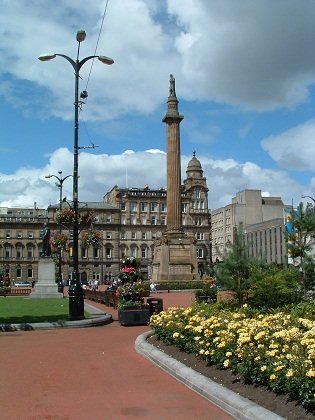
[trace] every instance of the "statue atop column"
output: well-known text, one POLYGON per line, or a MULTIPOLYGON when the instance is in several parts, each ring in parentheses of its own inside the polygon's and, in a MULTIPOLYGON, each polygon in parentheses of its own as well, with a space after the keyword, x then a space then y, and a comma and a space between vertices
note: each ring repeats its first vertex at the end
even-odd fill
POLYGON ((173 75, 171 73, 170 77, 170 81, 169 96, 175 96, 176 98, 175 85, 175 79, 173 75))

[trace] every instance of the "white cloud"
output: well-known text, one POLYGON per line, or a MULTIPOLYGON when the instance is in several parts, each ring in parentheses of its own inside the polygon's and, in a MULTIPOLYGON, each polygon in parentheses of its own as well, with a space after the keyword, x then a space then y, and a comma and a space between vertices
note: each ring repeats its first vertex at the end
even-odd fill
MULTIPOLYGON (((160 150, 135 152, 130 150, 119 155, 96 155, 85 152, 81 153, 79 159, 79 201, 102 201, 104 195, 115 186, 132 188, 133 187, 141 188, 148 184, 151 189, 162 187, 166 188, 166 153, 160 150)), ((239 191, 245 189, 261 189, 266 195, 275 196, 281 196, 286 204, 293 202, 298 203, 304 187, 294 181, 284 172, 264 169, 251 162, 241 164, 232 159, 224 160, 214 160, 204 156, 197 156, 202 165, 209 189, 209 205, 212 210, 229 204, 233 196, 239 191)), ((71 173, 71 152, 66 148, 56 150, 50 157, 47 165, 42 168, 22 168, 16 173, 9 175, 1 174, 0 183, 2 198, 0 205, 9 207, 20 206, 32 206, 35 201, 39 207, 46 207, 50 204, 56 204, 60 198, 55 178, 45 179, 46 174, 57 174, 61 167, 63 171, 63 177, 71 173)), ((72 196, 72 177, 64 182, 63 193, 70 201, 72 196)), ((182 156, 182 180, 186 175, 186 169, 191 156, 182 156)))
POLYGON ((314 141, 315 135, 315 119, 304 122, 305 123, 292 128, 278 135, 274 135, 262 140, 261 145, 280 166, 289 170, 310 171, 314 171, 314 165, 315 145, 314 141))
MULTIPOLYGON (((141 0, 109 2, 97 53, 112 57, 115 61, 114 66, 105 66, 95 61, 88 88, 89 98, 81 118, 93 120, 108 120, 131 113, 149 114, 165 99, 165 87, 170 73, 174 74, 181 86, 181 97, 190 100, 209 100, 239 105, 256 110, 269 109, 280 106, 291 107, 307 100, 309 84, 315 81, 315 60, 313 52, 315 4, 312 0, 299 1, 295 0, 243 0, 239 3, 232 0, 169 0, 164 3, 141 0)), ((27 110, 32 107, 31 101, 27 101, 17 82, 22 79, 37 84, 45 94, 42 100, 42 114, 55 116, 65 119, 72 119, 73 112, 72 101, 68 99, 73 97, 73 72, 68 63, 59 57, 49 63, 42 63, 37 60, 38 55, 46 51, 59 52, 75 58, 76 52, 75 32, 79 29, 86 29, 87 37, 81 47, 82 58, 94 52, 104 9, 104 2, 100 0, 78 5, 74 0, 62 0, 55 2, 52 10, 47 15, 47 4, 43 1, 32 2, 32 8, 27 0, 12 0, 0 4, 0 26, 6 40, 1 46, 0 69, 10 73, 15 82, 14 87, 8 81, 0 87, 1 92, 6 92, 7 100, 27 110)), ((86 63, 81 70, 83 91, 90 69, 90 64, 86 63)))

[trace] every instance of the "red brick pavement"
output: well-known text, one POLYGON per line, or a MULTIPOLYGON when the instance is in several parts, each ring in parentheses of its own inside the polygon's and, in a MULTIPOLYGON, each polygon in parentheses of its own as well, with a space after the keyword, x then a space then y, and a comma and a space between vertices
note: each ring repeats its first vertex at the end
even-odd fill
MULTIPOLYGON (((136 337, 142 333, 149 330, 148 326, 121 327, 117 320, 117 311, 99 304, 92 304, 113 315, 114 322, 103 327, 89 328, 42 330, 23 332, 0 333, 1 378, 0 383, 0 420, 40 420, 44 419, 55 420, 110 420, 133 419, 168 420, 201 420, 205 419, 226 420, 231 417, 185 386, 133 350, 136 337)), ((158 294, 163 300, 164 308, 171 306, 189 306, 192 301, 192 294, 185 292, 158 294)))

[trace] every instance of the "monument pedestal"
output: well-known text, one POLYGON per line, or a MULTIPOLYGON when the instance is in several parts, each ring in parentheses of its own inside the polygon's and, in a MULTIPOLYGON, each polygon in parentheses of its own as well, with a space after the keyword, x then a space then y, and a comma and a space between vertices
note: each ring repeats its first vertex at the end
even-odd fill
POLYGON ((196 241, 194 237, 188 235, 183 232, 166 232, 161 238, 156 241, 154 248, 154 260, 152 268, 152 282, 175 281, 191 281, 199 279, 197 258, 196 253, 196 241))
POLYGON ((38 281, 35 285, 33 290, 30 295, 30 298, 63 298, 63 294, 58 291, 58 285, 55 281, 55 264, 51 257, 40 258, 38 265, 38 281))

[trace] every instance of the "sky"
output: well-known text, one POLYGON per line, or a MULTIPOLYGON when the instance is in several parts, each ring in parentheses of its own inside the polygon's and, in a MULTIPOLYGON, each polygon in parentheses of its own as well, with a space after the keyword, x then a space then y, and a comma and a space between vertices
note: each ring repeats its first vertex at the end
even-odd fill
MULTIPOLYGON (((310 0, 95 0, 88 2, 84 0, 0 0, 0 118, 1 124, 0 159, 0 207, 31 207, 35 204, 42 209, 59 201, 59 192, 55 178, 44 178, 50 174, 64 177, 73 173, 74 119, 74 71, 69 62, 62 57, 44 62, 37 60, 41 54, 58 53, 76 59, 77 51, 76 32, 84 29, 87 37, 80 47, 80 59, 93 55, 106 55, 114 60, 114 65, 106 65, 97 60, 88 60, 80 70, 80 91, 87 90, 88 96, 79 113, 79 201, 102 201, 105 194, 114 187, 142 188, 147 184, 152 188, 166 187, 166 126, 162 121, 167 109, 170 74, 174 75, 180 114, 185 117, 180 126, 182 179, 186 176, 187 165, 194 152, 201 163, 209 190, 209 208, 213 210, 229 204, 237 192, 246 189, 259 189, 264 196, 280 196, 285 204, 299 205, 302 195, 315 196, 315 24, 315 1, 310 0)), ((72 200, 72 176, 63 182, 63 195, 72 200)))

